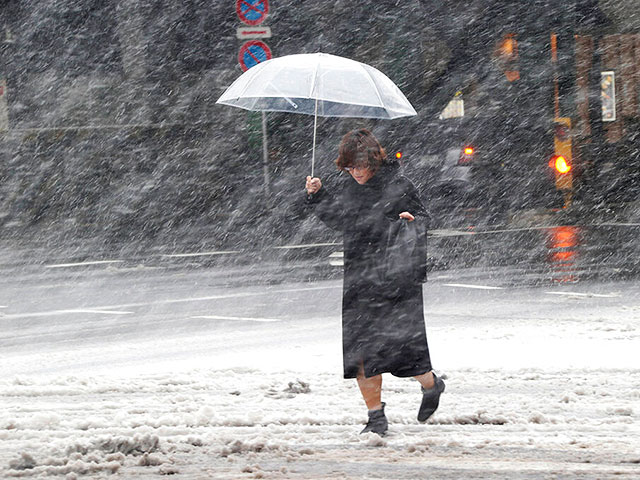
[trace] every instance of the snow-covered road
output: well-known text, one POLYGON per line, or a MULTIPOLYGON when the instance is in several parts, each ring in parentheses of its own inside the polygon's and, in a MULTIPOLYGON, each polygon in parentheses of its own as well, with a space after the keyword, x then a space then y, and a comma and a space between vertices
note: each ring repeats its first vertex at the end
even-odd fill
POLYGON ((367 415, 354 382, 340 378, 340 281, 263 285, 234 281, 231 288, 207 270, 129 270, 97 265, 95 270, 71 274, 58 271, 4 280, 0 307, 0 478, 87 477, 155 478, 165 473, 184 479, 287 478, 451 478, 640 478, 640 369, 637 352, 640 345, 640 303, 635 282, 584 283, 530 287, 497 277, 464 277, 452 271, 432 276, 425 286, 427 329, 435 368, 446 377, 447 388, 438 411, 425 426, 415 420, 420 394, 416 381, 385 376, 383 395, 390 423, 389 436, 357 435, 367 415))

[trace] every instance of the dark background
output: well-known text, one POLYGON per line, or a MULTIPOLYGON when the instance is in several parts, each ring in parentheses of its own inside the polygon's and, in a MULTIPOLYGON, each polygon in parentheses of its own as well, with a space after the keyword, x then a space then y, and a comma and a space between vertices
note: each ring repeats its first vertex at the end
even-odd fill
MULTIPOLYGON (((9 129, 0 135, 0 230, 4 244, 30 244, 100 256, 119 251, 209 249, 337 240, 335 235, 307 216, 302 202, 304 177, 309 174, 313 117, 268 113, 270 192, 267 196, 262 171, 261 115, 214 104, 227 86, 242 73, 236 61, 241 42, 234 35, 240 25, 233 0, 150 1, 42 0, 32 2, 4 1, 0 6, 0 26, 4 26, 0 75, 7 83, 9 129)), ((397 83, 419 113, 417 117, 388 122, 351 119, 318 119, 318 175, 331 174, 339 140, 350 127, 370 127, 390 153, 402 149, 407 171, 426 196, 429 179, 419 165, 423 154, 436 153, 451 142, 486 139, 484 166, 477 171, 481 192, 476 205, 481 213, 500 205, 498 215, 486 216, 485 222, 510 223, 514 213, 553 206, 554 194, 543 159, 550 154, 550 89, 549 30, 600 34, 635 29, 618 10, 604 2, 397 1, 351 2, 340 0, 272 0, 266 24, 272 28, 273 38, 266 40, 275 56, 320 51, 348 57, 376 66, 397 83), (516 89, 506 81, 490 54, 501 34, 514 31, 520 36, 522 80, 516 89), (455 92, 473 83, 480 89, 481 106, 462 122, 437 122, 437 117, 455 92), (496 168, 506 158, 510 168, 496 168)), ((607 203, 595 198, 593 187, 562 221, 578 222, 612 213, 607 203)))

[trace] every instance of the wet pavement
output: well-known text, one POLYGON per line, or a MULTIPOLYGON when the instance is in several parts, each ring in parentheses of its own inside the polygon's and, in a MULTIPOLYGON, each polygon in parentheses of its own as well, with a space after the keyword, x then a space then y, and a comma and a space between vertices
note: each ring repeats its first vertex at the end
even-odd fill
POLYGON ((574 283, 585 280, 598 279, 635 278, 640 272, 640 243, 638 239, 640 224, 602 224, 584 226, 568 225, 515 229, 516 228, 478 230, 471 228, 464 230, 432 232, 429 251, 433 270, 460 269, 468 268, 484 270, 487 275, 496 270, 508 269, 513 273, 503 281, 516 281, 530 284, 549 283, 574 283))
MULTIPOLYGON (((563 225, 516 228, 512 227, 481 228, 470 226, 463 229, 440 229, 430 231, 428 243, 429 266, 431 274, 451 270, 457 271, 460 275, 493 279, 507 285, 566 284, 589 280, 635 279, 640 273, 640 223, 604 223, 595 225, 563 225)), ((228 274, 214 276, 219 282, 242 283, 246 274, 251 274, 255 281, 270 284, 293 281, 341 278, 341 241, 337 238, 331 241, 290 245, 275 245, 259 249, 251 245, 238 245, 233 248, 209 249, 161 245, 145 250, 136 250, 116 249, 112 252, 85 248, 81 244, 72 246, 32 245, 25 243, 4 242, 0 247, 0 266, 6 274, 22 276, 36 274, 45 270, 65 269, 78 272, 104 267, 108 270, 189 268, 194 269, 210 269, 228 274)))

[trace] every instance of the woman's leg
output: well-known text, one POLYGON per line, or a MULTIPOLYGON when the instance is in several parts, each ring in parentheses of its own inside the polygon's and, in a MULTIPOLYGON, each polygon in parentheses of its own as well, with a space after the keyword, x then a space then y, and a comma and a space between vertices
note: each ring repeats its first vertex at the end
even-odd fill
POLYGON ((431 371, 424 374, 413 377, 427 390, 432 388, 435 384, 435 380, 432 372, 431 371))
POLYGON ((371 377, 365 378, 363 366, 361 365, 357 378, 358 385, 368 410, 378 410, 382 408, 381 395, 382 375, 378 375, 371 377))
POLYGON ((362 363, 357 377, 357 381, 368 410, 368 420, 367 424, 361 432, 361 434, 371 432, 375 433, 382 436, 388 431, 388 422, 384 412, 385 404, 381 402, 381 395, 382 375, 378 375, 368 378, 365 377, 362 363))

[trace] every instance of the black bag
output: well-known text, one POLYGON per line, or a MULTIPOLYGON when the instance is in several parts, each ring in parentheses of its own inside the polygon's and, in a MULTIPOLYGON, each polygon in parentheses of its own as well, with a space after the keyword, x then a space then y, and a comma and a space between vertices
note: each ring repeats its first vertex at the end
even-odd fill
POLYGON ((397 296, 408 287, 417 285, 426 281, 427 273, 427 234, 425 224, 418 219, 410 222, 404 219, 392 222, 388 232, 382 264, 378 266, 378 280, 382 288, 392 296, 397 296))

